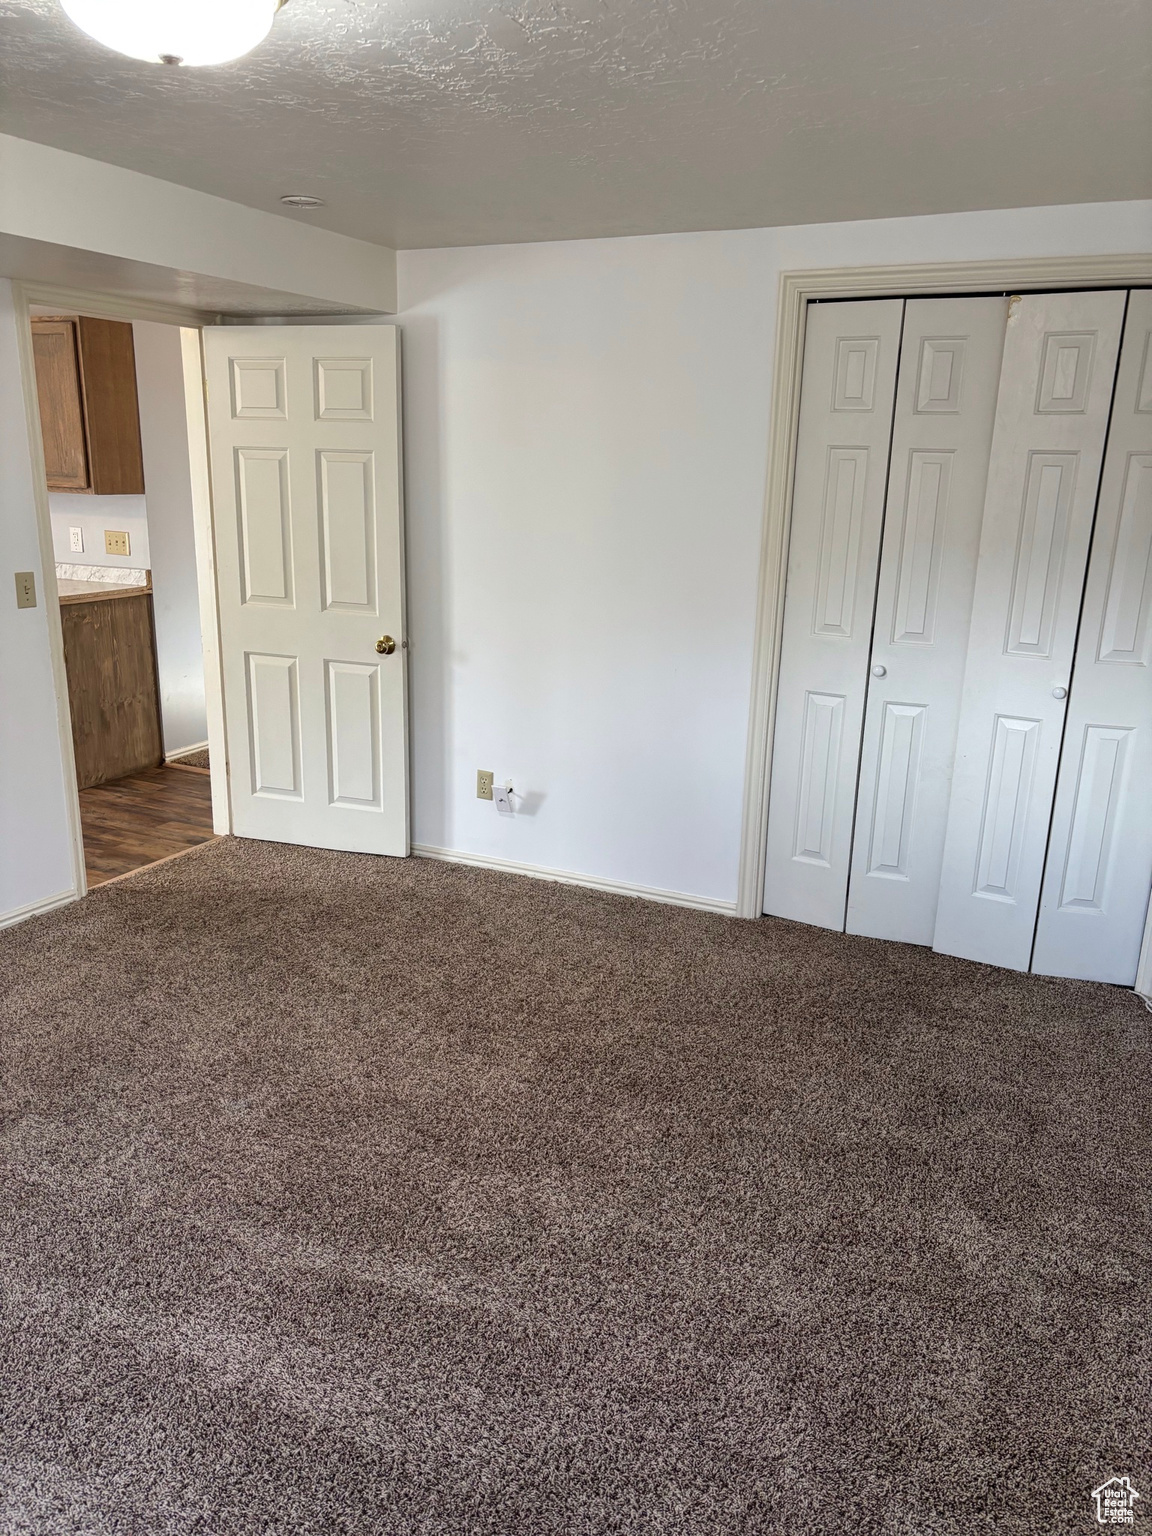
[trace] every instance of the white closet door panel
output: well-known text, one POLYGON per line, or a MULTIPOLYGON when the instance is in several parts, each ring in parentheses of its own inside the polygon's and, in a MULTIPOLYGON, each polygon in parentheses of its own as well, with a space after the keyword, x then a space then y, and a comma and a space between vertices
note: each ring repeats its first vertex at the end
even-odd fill
POLYGON ((230 792, 234 830, 246 836, 364 852, 405 855, 409 850, 397 330, 389 326, 211 327, 204 332, 230 792), (385 633, 394 637, 395 652, 378 655, 375 644, 385 633))
POLYGON ((847 918, 848 932, 929 945, 933 939, 951 779, 1007 309, 1003 297, 912 300, 906 304, 863 742, 847 918))
POLYGON ((1023 970, 1029 968, 1063 727, 1084 579, 1125 301, 1123 292, 1031 295, 1015 301, 1007 327, 983 521, 933 947, 943 952, 1023 970))
POLYGON ((1085 592, 1032 968, 1043 973, 1132 985, 1135 980, 1152 878, 1152 292, 1136 290, 1130 297, 1085 592))
POLYGON ((857 773, 903 300, 810 306, 807 320, 784 627, 773 753, 764 908, 765 912, 843 930, 857 773))

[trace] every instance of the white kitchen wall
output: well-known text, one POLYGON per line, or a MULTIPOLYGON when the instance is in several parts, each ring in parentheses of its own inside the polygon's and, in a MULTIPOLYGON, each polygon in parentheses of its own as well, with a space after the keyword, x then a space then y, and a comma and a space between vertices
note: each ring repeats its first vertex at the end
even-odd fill
POLYGON ((48 612, 33 493, 33 464, 23 394, 10 282, 0 280, 0 527, 6 567, 0 586, 0 923, 37 904, 47 903, 75 889, 56 695, 50 658, 48 612), (31 570, 35 573, 38 599, 35 608, 17 610, 15 602, 14 572, 31 570))
POLYGON ((95 496, 85 493, 51 492, 49 496, 54 550, 56 562, 114 568, 145 569, 151 566, 146 498, 142 496, 95 496), (127 532, 129 536, 129 554, 125 556, 110 554, 105 549, 105 531, 127 532), (80 527, 83 543, 83 552, 72 551, 70 543, 70 529, 80 527))
POLYGON ((400 321, 404 331, 405 425, 413 750, 413 839, 418 844, 728 902, 735 900, 777 290, 781 270, 856 265, 1142 251, 1152 236, 1152 203, 1131 203, 987 212, 861 223, 400 254, 400 321), (508 819, 474 797, 476 769, 489 768, 528 797, 523 813, 508 819))
POLYGON ((168 756, 201 744, 207 739, 204 678, 180 330, 177 326, 137 321, 133 326, 147 509, 147 516, 164 748, 168 756))

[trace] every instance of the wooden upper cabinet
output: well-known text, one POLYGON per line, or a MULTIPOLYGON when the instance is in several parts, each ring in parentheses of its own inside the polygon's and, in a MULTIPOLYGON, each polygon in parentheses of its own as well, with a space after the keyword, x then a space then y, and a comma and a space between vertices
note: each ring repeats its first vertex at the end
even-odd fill
POLYGON ((71 320, 32 321, 33 343, 47 482, 51 490, 86 491, 90 489, 89 472, 75 323, 71 320))
POLYGON ((82 317, 32 317, 33 344, 48 486, 50 490, 104 494, 143 494, 144 484, 132 326, 128 323, 82 317))

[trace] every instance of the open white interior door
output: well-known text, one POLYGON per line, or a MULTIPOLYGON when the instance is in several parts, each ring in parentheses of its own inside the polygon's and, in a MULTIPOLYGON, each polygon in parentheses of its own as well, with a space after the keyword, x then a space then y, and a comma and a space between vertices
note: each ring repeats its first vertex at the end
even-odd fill
POLYGON ((399 336, 394 326, 217 327, 204 330, 224 696, 233 828, 237 835, 367 853, 406 855, 409 851, 399 396, 399 336))

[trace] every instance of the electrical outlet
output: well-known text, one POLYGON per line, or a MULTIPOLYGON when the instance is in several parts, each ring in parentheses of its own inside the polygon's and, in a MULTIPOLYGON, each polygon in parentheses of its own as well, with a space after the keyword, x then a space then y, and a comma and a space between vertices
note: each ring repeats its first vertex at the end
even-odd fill
POLYGON ((490 801, 493 799, 494 773, 488 770, 477 770, 477 798, 490 801))
POLYGON ((130 552, 129 534, 125 531, 117 531, 105 530, 105 545, 106 553, 113 555, 128 556, 130 552))
POLYGON ((83 552, 84 548, 83 530, 79 527, 69 527, 69 545, 70 551, 78 553, 83 552))
POLYGON ((16 572, 15 576, 16 594, 16 605, 18 609, 34 608, 36 604, 36 596, 35 577, 33 572, 16 572))

